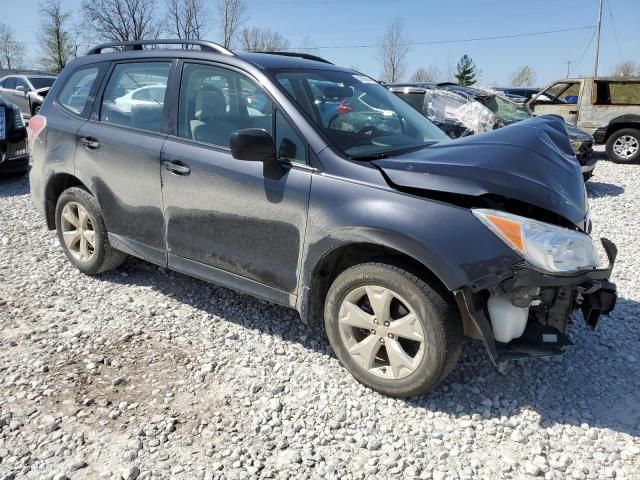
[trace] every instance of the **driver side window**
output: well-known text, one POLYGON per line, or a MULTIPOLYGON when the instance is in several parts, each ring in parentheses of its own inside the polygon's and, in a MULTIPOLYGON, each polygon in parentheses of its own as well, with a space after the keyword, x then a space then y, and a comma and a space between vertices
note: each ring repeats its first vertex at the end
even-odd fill
POLYGON ((261 128, 272 134, 273 105, 270 99, 264 91, 249 79, 234 71, 211 65, 188 63, 184 65, 180 90, 178 136, 225 148, 229 147, 231 134, 237 130, 249 128, 261 128))

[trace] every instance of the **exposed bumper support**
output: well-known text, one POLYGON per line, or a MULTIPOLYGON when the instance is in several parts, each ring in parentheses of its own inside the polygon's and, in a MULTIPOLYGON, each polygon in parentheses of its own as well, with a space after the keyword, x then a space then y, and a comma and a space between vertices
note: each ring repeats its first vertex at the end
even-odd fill
MULTIPOLYGON (((535 287, 557 289, 558 296, 553 299, 552 304, 543 306, 548 313, 559 309, 565 319, 575 309, 580 308, 589 327, 594 329, 601 314, 608 314, 615 306, 617 297, 616 286, 608 280, 617 256, 617 249, 611 241, 601 239, 609 260, 609 267, 605 269, 592 270, 573 275, 552 275, 540 272, 530 266, 524 265, 514 271, 514 276, 495 286, 507 294, 520 288, 535 287), (568 290, 571 296, 566 296, 564 301, 558 300, 568 290)), ((563 332, 554 325, 541 323, 530 316, 524 335, 506 344, 496 342, 487 310, 487 296, 479 292, 474 292, 467 286, 453 292, 460 311, 465 320, 470 320, 478 330, 492 361, 496 366, 506 360, 527 357, 541 357, 561 354, 565 346, 572 344, 563 332)))

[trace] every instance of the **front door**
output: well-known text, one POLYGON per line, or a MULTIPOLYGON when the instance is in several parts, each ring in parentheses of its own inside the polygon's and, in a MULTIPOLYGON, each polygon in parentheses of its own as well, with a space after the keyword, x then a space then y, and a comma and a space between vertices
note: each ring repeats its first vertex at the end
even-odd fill
POLYGON ((563 117, 567 123, 575 126, 577 124, 579 111, 579 100, 581 93, 581 82, 573 81, 562 81, 557 82, 546 89, 533 98, 529 105, 535 115, 555 114, 563 117))
POLYGON ((160 182, 160 154, 166 134, 163 129, 165 91, 172 64, 167 59, 116 63, 111 69, 92 116, 81 128, 79 132, 75 166, 79 177, 87 179, 101 207, 107 229, 119 248, 159 264, 165 264, 164 223, 160 182), (155 86, 152 103, 138 104, 133 100, 137 92, 148 89, 150 85, 155 86))
POLYGON ((162 187, 170 267, 204 278, 220 282, 281 303, 291 303, 297 284, 297 271, 304 238, 312 170, 307 165, 307 145, 285 116, 275 108, 268 95, 251 80, 239 72, 209 64, 185 63, 182 72, 176 135, 168 137, 163 149, 162 187), (244 128, 262 128, 273 134, 286 174, 279 180, 264 178, 262 163, 234 160, 229 149, 229 139, 232 132, 244 128))

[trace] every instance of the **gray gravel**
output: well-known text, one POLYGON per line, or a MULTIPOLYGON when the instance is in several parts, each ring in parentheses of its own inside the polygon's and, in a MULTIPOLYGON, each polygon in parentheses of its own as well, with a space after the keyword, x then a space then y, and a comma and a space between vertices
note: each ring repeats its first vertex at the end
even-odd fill
POLYGON ((579 318, 570 333, 575 343, 564 356, 548 360, 515 362, 503 376, 491 366, 481 345, 467 341, 459 366, 430 396, 406 401, 387 398, 358 385, 330 353, 327 342, 302 326, 294 312, 129 258, 117 272, 94 277, 83 276, 67 262, 53 233, 46 230, 29 197, 27 179, 0 179, 0 479, 91 479, 392 478, 475 479, 528 478, 565 479, 640 478, 640 255, 640 166, 622 166, 601 162, 589 187, 595 228, 617 243, 620 251, 615 277, 621 296, 617 309, 592 334, 579 318))

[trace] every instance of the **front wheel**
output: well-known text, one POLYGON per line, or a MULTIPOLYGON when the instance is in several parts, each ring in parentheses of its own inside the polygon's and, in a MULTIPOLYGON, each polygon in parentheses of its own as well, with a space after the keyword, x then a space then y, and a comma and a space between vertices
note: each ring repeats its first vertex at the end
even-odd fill
POLYGON ((55 214, 56 228, 59 241, 68 259, 82 272, 88 274, 96 274, 117 268, 126 258, 125 254, 114 249, 109 243, 106 229, 99 206, 95 198, 85 190, 77 187, 73 187, 64 191, 58 199, 55 214))
POLYGON ((463 338, 462 324, 455 307, 447 296, 412 273, 390 262, 359 264, 346 270, 338 276, 330 287, 325 304, 324 316, 327 335, 337 357, 359 382, 381 393, 396 397, 406 397, 427 393, 453 369, 460 354, 463 338))
POLYGON ((613 133, 608 139, 606 143, 606 150, 608 158, 617 163, 635 163, 640 161, 640 130, 633 128, 624 128, 613 133))

